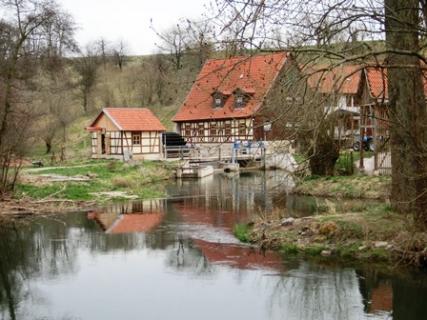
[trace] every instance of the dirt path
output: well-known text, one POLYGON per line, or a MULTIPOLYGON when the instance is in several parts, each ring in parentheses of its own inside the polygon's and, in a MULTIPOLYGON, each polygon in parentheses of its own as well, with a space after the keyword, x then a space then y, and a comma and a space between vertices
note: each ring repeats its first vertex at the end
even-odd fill
MULTIPOLYGON (((41 172, 54 169, 63 169, 68 167, 64 166, 49 166, 49 167, 31 168, 26 168, 21 171, 24 173, 34 173, 41 172)), ((71 168, 79 168, 95 166, 98 164, 87 164, 83 165, 69 166, 71 168)))

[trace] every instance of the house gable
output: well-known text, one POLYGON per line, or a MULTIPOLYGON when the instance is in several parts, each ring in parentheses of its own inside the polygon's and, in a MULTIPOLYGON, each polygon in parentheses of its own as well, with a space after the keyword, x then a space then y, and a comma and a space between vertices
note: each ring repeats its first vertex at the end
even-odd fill
POLYGON ((102 111, 92 124, 91 127, 95 127, 99 128, 104 129, 107 131, 120 131, 120 128, 103 112, 102 111))
POLYGON ((238 57, 227 59, 208 60, 203 67, 183 104, 173 119, 176 122, 184 122, 204 120, 248 118, 252 116, 260 107, 264 98, 272 83, 282 68, 288 57, 285 52, 249 57, 238 57), (237 88, 249 94, 244 106, 236 108, 236 96, 234 93, 237 88), (220 107, 214 107, 213 100, 216 92, 221 93, 224 100, 220 107))

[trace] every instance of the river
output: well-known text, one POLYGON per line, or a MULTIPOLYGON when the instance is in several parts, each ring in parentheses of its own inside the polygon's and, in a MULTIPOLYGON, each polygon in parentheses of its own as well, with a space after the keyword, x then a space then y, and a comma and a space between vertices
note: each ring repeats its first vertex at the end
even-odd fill
POLYGON ((286 196, 286 181, 280 173, 265 173, 259 172, 230 176, 218 175, 200 180, 173 182, 165 187, 169 195, 167 199, 118 203, 90 212, 80 212, 33 218, 27 222, 0 226, 0 319, 86 320, 133 319, 257 319, 317 320, 388 319, 402 320, 427 319, 427 275, 417 271, 385 272, 382 267, 369 265, 353 266, 331 261, 323 262, 305 260, 292 256, 286 256, 240 244, 232 234, 233 224, 247 221, 251 216, 270 212, 277 207, 287 210, 293 216, 316 214, 320 206, 318 200, 306 197, 286 196))

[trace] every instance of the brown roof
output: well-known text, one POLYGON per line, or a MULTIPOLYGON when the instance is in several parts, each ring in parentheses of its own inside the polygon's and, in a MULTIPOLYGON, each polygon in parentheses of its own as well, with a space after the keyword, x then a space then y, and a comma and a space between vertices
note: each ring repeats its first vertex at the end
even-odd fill
POLYGON ((126 131, 158 131, 162 132, 167 130, 166 129, 157 117, 153 113, 150 109, 146 108, 114 108, 110 107, 108 108, 104 108, 98 116, 88 128, 96 127, 96 124, 100 117, 104 114, 112 121, 119 130, 126 131))
POLYGON ((337 93, 351 95, 356 95, 359 90, 362 71, 362 66, 358 65, 341 65, 331 68, 324 66, 320 66, 305 68, 303 68, 303 72, 308 75, 308 83, 310 87, 321 93, 337 93))
POLYGON ((271 54, 254 56, 250 57, 236 57, 228 59, 224 59, 208 60, 203 67, 184 102, 173 119, 174 122, 185 121, 215 119, 238 118, 245 118, 251 116, 259 109, 265 96, 287 60, 288 54, 284 52, 271 54), (232 93, 239 88, 250 95, 250 99, 243 108, 234 108, 235 100, 232 93), (212 95, 216 92, 220 92, 227 97, 223 107, 214 108, 212 95))

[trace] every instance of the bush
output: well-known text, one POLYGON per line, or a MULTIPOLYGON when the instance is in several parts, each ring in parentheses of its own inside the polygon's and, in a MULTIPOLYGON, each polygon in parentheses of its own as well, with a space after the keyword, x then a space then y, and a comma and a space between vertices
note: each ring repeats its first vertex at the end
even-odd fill
POLYGON ((124 177, 114 177, 111 182, 114 187, 123 188, 132 188, 134 185, 134 183, 133 179, 128 178, 124 177))
POLYGON ((342 153, 338 159, 335 165, 335 167, 337 174, 342 175, 353 175, 354 173, 354 159, 352 151, 347 153, 342 153))
POLYGON ((236 224, 234 227, 233 232, 236 237, 237 238, 241 241, 246 243, 250 241, 250 235, 249 237, 250 227, 246 224, 236 224))

